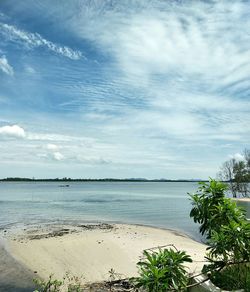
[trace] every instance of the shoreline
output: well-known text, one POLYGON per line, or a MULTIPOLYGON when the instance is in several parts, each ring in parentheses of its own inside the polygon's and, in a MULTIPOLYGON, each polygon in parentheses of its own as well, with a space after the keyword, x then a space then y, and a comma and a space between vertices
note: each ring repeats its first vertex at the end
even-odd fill
POLYGON ((168 230, 161 228, 134 224, 84 223, 77 226, 73 225, 49 225, 41 227, 41 225, 16 232, 6 234, 5 237, 7 241, 7 250, 17 261, 36 275, 44 279, 48 278, 50 274, 54 274, 56 278, 62 279, 69 270, 73 276, 84 277, 84 283, 90 283, 104 281, 109 279, 111 269, 124 277, 133 277, 137 275, 137 269, 136 264, 141 256, 144 249, 170 244, 174 244, 179 250, 186 250, 191 255, 195 262, 190 265, 190 271, 199 271, 203 265, 206 246, 199 242, 176 230, 168 230))
POLYGON ((128 225, 142 227, 147 227, 164 231, 167 231, 179 234, 187 237, 197 242, 204 244, 202 237, 198 231, 198 226, 197 229, 197 237, 196 235, 181 229, 174 229, 170 227, 158 226, 152 224, 142 223, 138 223, 128 222, 120 220, 104 220, 106 219, 93 220, 69 219, 67 220, 53 220, 43 221, 32 223, 11 223, 0 227, 0 243, 1 241, 1 236, 5 230, 11 233, 17 233, 22 232, 27 229, 31 229, 38 226, 42 228, 44 227, 59 226, 65 225, 74 227, 80 224, 99 224, 122 225, 128 225))
POLYGON ((21 263, 16 260, 6 249, 5 243, 3 244, 0 239, 0 291, 6 292, 10 292, 14 291, 19 292, 30 292, 34 291, 34 286, 33 282, 34 274, 26 267, 21 263))

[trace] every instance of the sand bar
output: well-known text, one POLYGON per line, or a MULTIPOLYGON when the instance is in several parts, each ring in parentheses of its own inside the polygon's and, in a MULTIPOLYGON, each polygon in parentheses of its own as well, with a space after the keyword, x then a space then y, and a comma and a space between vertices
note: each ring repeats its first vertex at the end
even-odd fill
POLYGON ((9 251, 17 260, 39 276, 46 279, 51 274, 60 279, 69 271, 72 275, 82 277, 83 282, 97 282, 109 279, 109 271, 112 269, 122 277, 132 277, 137 275, 137 269, 136 264, 142 255, 143 250, 162 245, 173 244, 180 250, 184 250, 193 257, 194 262, 189 265, 190 271, 197 272, 202 268, 203 264, 206 247, 204 244, 197 242, 182 234, 172 231, 143 226, 119 224, 99 224, 95 225, 57 226, 27 230, 22 233, 9 235, 7 239, 9 251))

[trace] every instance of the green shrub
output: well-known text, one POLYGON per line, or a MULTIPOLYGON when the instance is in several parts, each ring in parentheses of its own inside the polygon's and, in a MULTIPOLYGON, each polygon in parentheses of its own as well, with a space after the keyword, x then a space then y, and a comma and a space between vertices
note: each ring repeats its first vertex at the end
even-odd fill
POLYGON ((53 275, 50 275, 48 280, 47 281, 39 279, 35 279, 33 280, 37 288, 34 292, 60 292, 61 290, 62 284, 63 286, 63 281, 55 279, 53 279, 53 275))
POLYGON ((210 245, 207 250, 209 250, 208 257, 210 259, 220 260, 226 263, 233 263, 246 262, 250 261, 250 225, 247 221, 243 221, 239 223, 232 221, 226 226, 221 226, 220 232, 214 231, 212 234, 210 241, 209 240, 210 245))
POLYGON ((54 279, 52 274, 49 276, 48 280, 36 279, 32 279, 35 284, 37 288, 34 292, 59 292, 63 291, 72 292, 78 292, 82 291, 81 286, 80 278, 76 277, 77 276, 72 276, 67 272, 63 279, 63 280, 54 279))
POLYGON ((152 252, 144 251, 145 260, 143 260, 137 263, 139 270, 140 277, 136 281, 136 287, 143 287, 146 291, 153 292, 163 292, 171 290, 178 291, 185 291, 187 285, 189 280, 189 277, 186 271, 184 264, 188 262, 192 262, 191 257, 182 251, 176 251, 171 248, 169 249, 159 249, 158 252, 152 252))
POLYGON ((227 185, 218 181, 211 179, 209 183, 201 183, 197 193, 190 195, 191 197, 193 207, 190 213, 190 217, 193 217, 195 223, 199 223, 200 227, 199 229, 202 235, 205 234, 208 239, 212 237, 212 232, 219 232, 222 225, 229 225, 230 221, 240 222, 245 219, 244 213, 241 209, 237 207, 235 202, 228 198, 225 198, 225 192, 227 189, 227 185))
POLYGON ((204 266, 202 271, 211 275, 211 279, 215 284, 221 288, 238 289, 249 289, 249 267, 247 264, 250 260, 250 225, 246 219, 244 212, 230 199, 225 197, 226 185, 220 182, 214 180, 210 180, 209 184, 203 183, 196 194, 191 196, 193 207, 189 215, 194 218, 194 221, 200 223, 200 232, 206 235, 209 245, 207 249, 208 251, 206 258, 209 263, 204 266), (228 284, 234 282, 234 285, 228 284))

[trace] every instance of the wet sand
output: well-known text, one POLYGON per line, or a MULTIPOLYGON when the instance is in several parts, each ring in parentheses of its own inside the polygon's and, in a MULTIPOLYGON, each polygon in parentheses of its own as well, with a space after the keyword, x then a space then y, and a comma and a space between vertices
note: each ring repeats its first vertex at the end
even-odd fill
POLYGON ((0 291, 3 292, 25 292, 34 291, 34 287, 32 279, 33 279, 35 275, 29 270, 21 264, 14 259, 6 250, 1 242, 0 243, 0 291))

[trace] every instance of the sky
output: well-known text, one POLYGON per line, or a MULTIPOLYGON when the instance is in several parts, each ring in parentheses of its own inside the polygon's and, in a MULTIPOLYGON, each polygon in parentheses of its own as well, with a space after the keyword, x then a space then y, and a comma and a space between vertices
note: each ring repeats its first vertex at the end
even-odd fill
POLYGON ((65 177, 84 178, 166 178, 171 179, 215 177, 222 163, 232 157, 241 158, 240 153, 246 148, 250 148, 250 1, 150 0, 53 0, 0 0, 0 178, 13 176, 43 178, 65 177))

